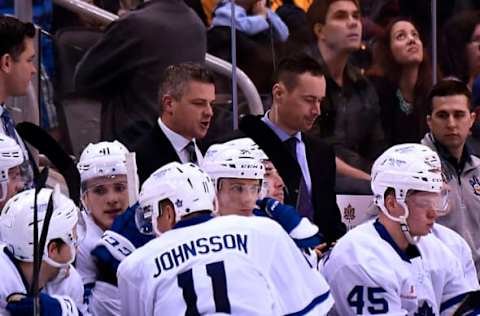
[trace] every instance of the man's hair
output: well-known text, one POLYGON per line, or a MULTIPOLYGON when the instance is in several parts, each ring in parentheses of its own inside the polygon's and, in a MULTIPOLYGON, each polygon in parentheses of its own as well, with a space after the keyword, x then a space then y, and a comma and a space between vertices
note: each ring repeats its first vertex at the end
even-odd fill
POLYGON ((162 99, 164 95, 171 95, 174 99, 179 100, 183 96, 186 84, 191 81, 195 81, 205 83, 214 84, 214 78, 211 72, 202 65, 197 63, 186 62, 186 63, 175 64, 167 67, 164 72, 160 83, 158 96, 160 105, 160 112, 163 113, 163 108, 162 99))
POLYGON ((35 34, 35 28, 32 23, 25 23, 12 16, 8 16, 0 15, 0 57, 6 54, 11 55, 14 61, 17 61, 19 57, 24 50, 25 46, 24 40, 27 38, 34 38, 35 34))
POLYGON ((301 75, 305 73, 309 73, 314 76, 324 76, 325 72, 321 65, 315 60, 311 57, 304 53, 300 53, 283 58, 279 63, 277 70, 276 78, 276 82, 280 82, 284 84, 288 91, 292 91, 296 87, 299 75, 301 75))
MULTIPOLYGON (((466 48, 471 42, 476 26, 480 24, 480 12, 472 10, 468 10, 452 16, 445 24, 442 29, 439 39, 438 60, 440 68, 444 77, 454 76, 463 81, 468 82, 470 78, 470 73, 466 48)), ((476 47, 478 48, 478 43, 476 47)))
POLYGON ((435 84, 428 94, 427 101, 427 107, 428 115, 431 115, 433 111, 433 98, 436 97, 452 96, 457 95, 464 95, 467 99, 467 105, 471 113, 473 110, 471 102, 472 94, 470 90, 465 83, 457 79, 444 79, 435 84))
MULTIPOLYGON (((325 24, 328 10, 332 3, 343 0, 314 0, 307 12, 307 20, 310 30, 313 31, 313 27, 316 23, 325 24)), ((354 3, 358 9, 360 9, 360 5, 358 0, 346 0, 354 3)))

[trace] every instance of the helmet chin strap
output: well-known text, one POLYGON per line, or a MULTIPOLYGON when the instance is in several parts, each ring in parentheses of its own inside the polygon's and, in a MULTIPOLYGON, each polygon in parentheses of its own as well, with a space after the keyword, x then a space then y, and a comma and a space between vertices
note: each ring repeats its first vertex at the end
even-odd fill
POLYGON ((399 217, 398 220, 399 221, 402 232, 407 240, 411 245, 415 245, 419 242, 420 238, 420 236, 412 236, 407 222, 407 219, 409 215, 409 209, 405 201, 398 201, 399 204, 403 207, 405 211, 404 215, 399 217))
POLYGON ((75 259, 75 255, 76 251, 75 246, 72 244, 68 244, 68 245, 70 249, 71 258, 66 262, 65 263, 61 263, 57 262, 48 256, 48 253, 45 257, 44 255, 43 261, 49 265, 55 268, 63 269, 69 267, 70 263, 71 265, 75 259))
POLYGON ((381 209, 385 215, 387 217, 391 220, 399 223, 401 228, 402 232, 407 240, 410 244, 415 245, 419 242, 420 238, 420 236, 412 236, 407 222, 407 219, 409 215, 409 209, 405 201, 401 200, 401 201, 397 200, 398 203, 403 207, 405 211, 404 215, 397 217, 392 216, 385 207, 386 206, 381 207, 381 209))

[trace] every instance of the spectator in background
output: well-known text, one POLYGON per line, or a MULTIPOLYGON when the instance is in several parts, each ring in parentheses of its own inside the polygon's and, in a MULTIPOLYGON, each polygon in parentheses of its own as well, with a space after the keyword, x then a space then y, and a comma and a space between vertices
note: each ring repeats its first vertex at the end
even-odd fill
MULTIPOLYGON (((477 11, 466 11, 453 16, 446 24, 441 33, 439 52, 439 64, 443 77, 454 77, 464 82, 472 92, 473 96, 471 101, 473 102, 474 110, 480 104, 474 103, 479 101, 478 95, 480 95, 480 85, 475 83, 475 79, 480 73, 480 13, 477 11)), ((477 118, 477 122, 475 122, 472 128, 472 137, 468 137, 468 142, 474 154, 480 155, 480 125, 477 118)))
MULTIPOLYGON (((278 44, 285 42, 289 34, 288 28, 280 18, 266 6, 265 0, 241 0, 236 2, 236 10, 235 17, 237 33, 236 32, 237 58, 237 65, 241 69, 250 77, 261 94, 269 98, 272 83, 276 60, 276 52, 278 44)), ((221 2, 215 11, 210 30, 208 32, 208 52, 213 55, 231 62, 231 33, 230 28, 231 20, 231 6, 230 2, 221 2)))
MULTIPOLYGON (((316 122, 310 134, 322 139, 334 147, 336 155, 347 163, 368 172, 374 160, 382 151, 385 146, 384 133, 381 124, 378 97, 372 84, 354 67, 348 61, 352 53, 360 48, 362 33, 359 4, 358 0, 315 0, 307 12, 308 22, 316 40, 308 49, 309 54, 323 65, 326 71, 325 75, 327 86, 325 99, 322 105, 322 114, 316 122)), ((349 180, 338 179, 338 186, 343 181, 347 186, 349 180)))
POLYGON ((427 119, 430 131, 422 140, 422 144, 427 145, 438 153, 442 163, 442 170, 449 187, 449 202, 450 212, 439 218, 438 222, 454 230, 464 238, 470 246, 477 271, 477 276, 480 276, 480 221, 480 214, 479 210, 480 204, 480 159, 471 154, 466 142, 471 127, 476 118, 471 107, 471 93, 465 83, 457 80, 444 80, 437 83, 432 89, 427 99, 428 112, 427 119))
POLYGON ((197 141, 206 135, 213 115, 212 104, 215 99, 215 88, 213 76, 208 70, 199 64, 189 63, 170 65, 165 71, 158 90, 160 115, 152 130, 140 140, 133 148, 137 156, 138 175, 141 183, 145 180, 156 170, 166 164, 173 161, 184 163, 191 162, 197 164, 201 163, 202 159, 201 153, 197 146, 197 141))
POLYGON ((476 11, 463 12, 452 17, 446 24, 442 32, 441 37, 439 53, 439 62, 440 68, 444 77, 455 77, 467 84, 471 90, 475 78, 480 72, 480 14, 476 11))
POLYGON ((15 129, 15 123, 10 113, 5 104, 6 98, 26 95, 32 78, 37 72, 34 62, 35 52, 34 45, 35 27, 30 23, 25 23, 18 20, 17 18, 8 16, 0 16, 0 117, 1 121, 0 126, 0 133, 4 134, 12 138, 19 144, 22 149, 25 159, 21 166, 22 174, 26 181, 26 185, 30 188, 33 184, 33 171, 36 166, 34 160, 30 159, 30 155, 25 144, 15 129))
POLYGON ((153 0, 142 5, 111 24, 100 41, 88 51, 78 66, 76 76, 76 86, 79 93, 85 96, 97 98, 103 101, 101 123, 101 138, 105 140, 116 139, 129 146, 154 126, 158 111, 157 93, 161 74, 168 65, 189 61, 204 63, 206 47, 205 27, 196 14, 181 0, 153 0))
POLYGON ((418 142, 428 130, 425 119, 426 114, 425 101, 426 96, 431 86, 431 67, 429 58, 418 30, 409 19, 398 18, 387 26, 384 36, 377 43, 374 58, 379 64, 384 75, 370 78, 376 89, 379 96, 382 124, 388 144, 393 145, 404 143, 413 143, 418 142))
MULTIPOLYGON (((254 35, 269 29, 271 27, 273 34, 275 40, 283 42, 287 40, 289 34, 289 30, 283 21, 271 10, 266 5, 265 0, 242 0, 235 3, 235 25, 236 29, 249 35, 254 35)), ((214 16, 212 22, 212 26, 231 26, 231 9, 232 3, 224 1, 217 8, 214 12, 214 16)))

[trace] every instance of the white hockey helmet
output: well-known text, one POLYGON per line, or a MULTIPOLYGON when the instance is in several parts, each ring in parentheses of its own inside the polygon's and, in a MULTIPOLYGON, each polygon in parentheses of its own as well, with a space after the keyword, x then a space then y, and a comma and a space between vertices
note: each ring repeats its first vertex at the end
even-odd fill
POLYGON ((244 150, 249 150, 252 154, 256 156, 258 160, 262 161, 267 160, 269 160, 268 156, 265 153, 259 146, 258 144, 254 142, 251 138, 247 137, 243 137, 245 138, 234 139, 223 144, 225 145, 244 150))
POLYGON ((215 207, 215 191, 211 179, 208 174, 192 163, 181 164, 177 162, 171 162, 155 171, 143 184, 139 196, 139 208, 137 209, 136 218, 137 225, 142 233, 151 233, 151 229, 145 229, 151 223, 155 232, 159 235, 161 233, 157 231, 156 218, 161 215, 160 202, 167 199, 172 203, 176 214, 176 221, 178 221, 184 216, 200 211, 214 211, 215 207))
POLYGON ((9 169, 22 164, 24 160, 24 158, 22 150, 15 140, 5 135, 0 135, 0 182, 1 188, 0 197, 0 201, 4 201, 6 199, 8 191, 8 179, 9 181, 8 171, 9 169))
MULTIPOLYGON (((375 162, 372 168, 371 174, 372 178, 371 182, 371 186, 374 196, 374 202, 388 218, 406 225, 406 220, 409 215, 409 209, 405 202, 408 192, 412 190, 417 191, 440 193, 444 193, 444 186, 441 169, 441 162, 437 153, 426 146, 418 144, 400 144, 387 149, 375 162), (388 188, 394 189, 397 202, 405 209, 404 215, 399 217, 392 216, 385 207, 385 194, 388 188)), ((412 244, 412 236, 406 236, 412 244)), ((408 226, 403 229, 409 230, 408 226)))
MULTIPOLYGON (((78 219, 78 209, 74 202, 60 192, 59 189, 54 190, 47 188, 42 188, 37 196, 38 224, 38 238, 40 239, 41 232, 43 228, 47 208, 51 195, 53 200, 53 213, 48 227, 48 231, 42 259, 50 265, 59 268, 68 266, 75 258, 75 248, 77 239, 73 231, 78 219), (70 248, 71 254, 71 260, 66 263, 59 263, 48 257, 48 252, 47 247, 50 241, 55 239, 60 239, 66 243, 70 248)), ((11 198, 4 207, 0 215, 0 230, 2 238, 17 259, 26 262, 33 262, 33 228, 35 189, 30 189, 17 194, 11 198)))
POLYGON ((263 181, 265 172, 264 164, 258 159, 258 157, 249 150, 236 148, 236 147, 223 144, 218 145, 213 145, 208 149, 202 164, 202 168, 212 177, 216 189, 218 189, 219 180, 223 178, 244 179, 257 179, 263 181))
POLYGON ((117 141, 110 142, 105 141, 93 144, 91 142, 84 150, 81 155, 77 167, 79 171, 82 183, 93 178, 106 176, 123 175, 127 175, 126 162, 126 154, 128 153, 128 149, 124 145, 117 141))

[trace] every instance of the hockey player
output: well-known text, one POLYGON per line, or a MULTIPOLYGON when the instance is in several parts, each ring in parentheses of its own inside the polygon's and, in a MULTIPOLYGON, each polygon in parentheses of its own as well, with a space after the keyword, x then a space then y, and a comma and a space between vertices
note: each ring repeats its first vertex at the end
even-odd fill
POLYGON ((285 185, 282 179, 277 170, 273 164, 265 153, 251 138, 246 137, 242 138, 236 139, 227 142, 222 145, 231 146, 235 148, 244 149, 248 150, 259 160, 263 163, 265 171, 264 175, 263 184, 264 196, 276 199, 283 204, 284 198, 284 191, 285 185))
POLYGON ((119 309, 118 293, 110 274, 103 271, 99 273, 96 259, 92 254, 92 250, 96 247, 105 230, 109 229, 117 216, 126 210, 128 206, 128 191, 126 163, 126 155, 129 151, 119 141, 112 142, 101 142, 94 144, 89 144, 84 150, 77 166, 81 177, 82 203, 86 213, 82 214, 87 227, 85 238, 80 245, 76 265, 85 285, 86 299, 89 304, 90 312, 94 315, 118 315, 119 309))
POLYGON ((5 135, 0 135, 0 210, 5 205, 9 198, 24 189, 25 182, 21 175, 20 165, 23 163, 24 159, 23 153, 19 145, 11 138, 5 135))
POLYGON ((440 161, 438 155, 427 147, 419 144, 404 144, 391 147, 375 161, 372 170, 372 189, 374 193, 374 202, 381 211, 378 218, 358 226, 340 239, 325 262, 323 273, 330 285, 335 299, 336 312, 340 315, 370 315, 377 314, 400 315, 450 315, 468 291, 475 290, 465 278, 461 265, 453 253, 440 239, 430 233, 438 215, 446 211, 448 198, 444 192, 440 161))
MULTIPOLYGON (((78 209, 71 200, 59 192, 48 189, 41 189, 37 197, 39 232, 43 229, 48 201, 53 193, 53 212, 49 223, 44 251, 41 255, 42 263, 38 278, 37 288, 41 289, 39 296, 41 315, 58 316, 86 315, 86 309, 83 304, 83 288, 81 279, 78 273, 71 264, 75 258, 77 238, 76 229, 78 217, 78 209)), ((33 301, 30 289, 33 279, 33 217, 35 190, 31 189, 16 195, 7 202, 0 215, 0 230, 5 242, 0 248, 0 269, 1 273, 0 292, 0 315, 10 315, 14 316, 27 315, 33 315, 33 301)))
POLYGON ((252 215, 252 211, 256 206, 256 201, 260 196, 265 169, 262 163, 255 154, 249 150, 230 145, 220 144, 210 146, 205 156, 201 167, 212 177, 218 201, 218 210, 220 215, 228 215, 232 214, 248 216, 252 215))
POLYGON ((195 165, 172 162, 162 167, 152 174, 143 185, 139 198, 141 212, 137 218, 140 222, 149 221, 158 237, 135 251, 120 264, 117 275, 121 301, 126 303, 122 305, 122 315, 217 315, 221 313, 236 315, 273 315, 298 314, 325 315, 333 303, 326 283, 319 273, 310 269, 301 254, 292 241, 279 225, 272 221, 264 218, 231 215, 227 216, 213 217, 215 193, 209 176, 195 165))

